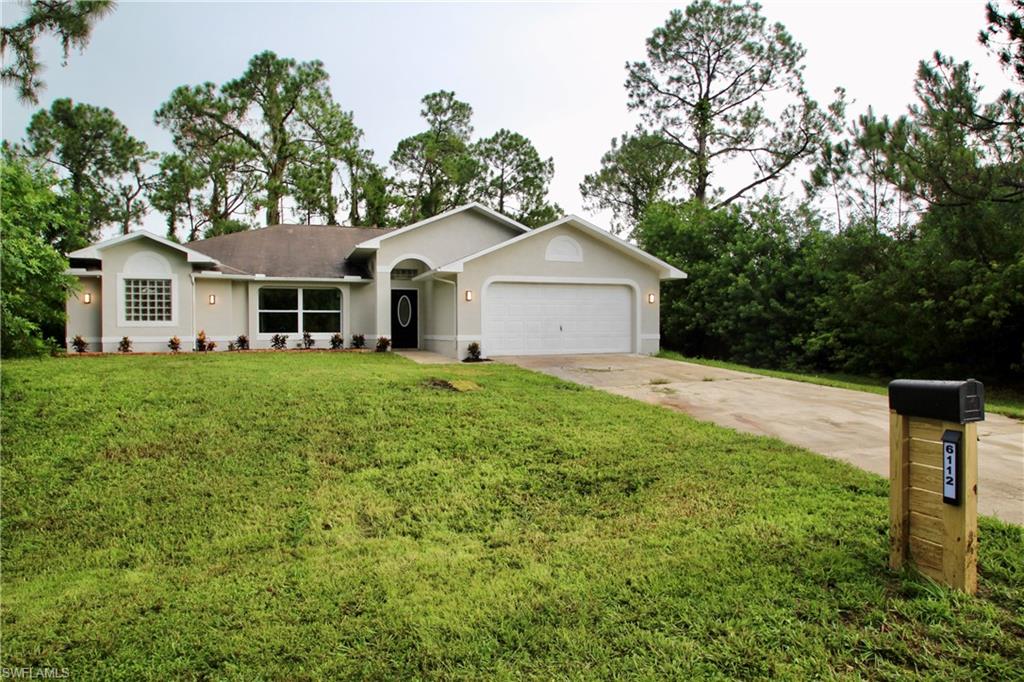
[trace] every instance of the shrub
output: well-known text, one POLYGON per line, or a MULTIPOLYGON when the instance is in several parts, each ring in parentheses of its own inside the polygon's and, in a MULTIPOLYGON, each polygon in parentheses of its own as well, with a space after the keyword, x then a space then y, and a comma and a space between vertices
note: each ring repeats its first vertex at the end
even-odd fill
POLYGON ((118 351, 122 353, 130 353, 132 348, 132 342, 129 337, 123 336, 120 342, 119 341, 118 351))
POLYGON ((196 350, 200 352, 205 352, 209 350, 212 350, 211 345, 208 341, 204 330, 201 330, 197 336, 195 346, 196 350))
POLYGON ((228 345, 228 351, 236 351, 237 347, 235 342, 229 342, 228 345))
POLYGON ((288 335, 275 334, 272 338, 271 343, 272 348, 276 350, 282 350, 286 349, 287 345, 288 335))
POLYGON ((311 333, 304 330, 301 344, 304 349, 311 349, 315 345, 315 341, 312 337, 311 333))
POLYGON ((83 353, 87 351, 89 345, 87 341, 80 335, 76 335, 72 341, 72 345, 76 352, 83 353))
POLYGON ((213 351, 217 348, 217 343, 212 341, 211 341, 207 343, 206 348, 207 351, 213 351))
POLYGON ((358 349, 364 349, 366 344, 365 339, 365 335, 361 334, 354 334, 352 337, 352 347, 358 349))
POLYGON ((343 335, 339 333, 332 334, 330 341, 330 345, 331 349, 336 350, 344 348, 344 339, 343 335))
POLYGON ((247 336, 243 334, 238 336, 235 342, 235 348, 238 350, 249 350, 249 341, 247 336))
POLYGON ((391 342, 389 338, 384 336, 378 338, 376 345, 376 352, 386 352, 390 348, 391 342))
POLYGON ((467 350, 468 359, 472 361, 480 361, 481 357, 481 349, 480 344, 476 342, 473 342, 468 345, 467 350))
POLYGON ((181 342, 180 337, 174 336, 169 339, 168 344, 167 344, 172 353, 176 353, 180 351, 181 346, 181 342))

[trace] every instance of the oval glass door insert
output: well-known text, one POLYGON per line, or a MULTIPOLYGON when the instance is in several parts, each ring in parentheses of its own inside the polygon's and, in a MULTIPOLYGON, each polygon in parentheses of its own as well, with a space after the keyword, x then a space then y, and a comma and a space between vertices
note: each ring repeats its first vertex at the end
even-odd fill
POLYGON ((397 306, 397 317, 399 324, 403 327, 408 327, 412 318, 412 306, 410 298, 406 295, 402 295, 399 300, 397 306))

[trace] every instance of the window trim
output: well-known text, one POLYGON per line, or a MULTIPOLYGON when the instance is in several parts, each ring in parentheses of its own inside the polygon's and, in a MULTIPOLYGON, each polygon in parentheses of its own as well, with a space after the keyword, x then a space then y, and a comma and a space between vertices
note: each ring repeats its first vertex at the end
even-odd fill
POLYGON ((118 327, 178 327, 178 322, 179 295, 178 276, 172 273, 156 273, 152 274, 132 273, 117 273, 117 295, 116 302, 118 322, 118 327), (171 286, 171 319, 167 321, 128 321, 126 315, 126 280, 141 280, 170 280, 171 286))
POLYGON ((256 339, 267 340, 278 334, 282 334, 295 336, 301 340, 304 329, 304 313, 335 313, 338 317, 338 332, 311 332, 311 338, 318 340, 328 340, 336 333, 345 334, 344 321, 345 297, 343 287, 319 286, 306 286, 300 285, 290 286, 276 283, 257 286, 255 293, 255 307, 256 339), (293 289, 297 291, 297 309, 264 309, 260 307, 260 293, 261 289, 293 289), (295 313, 297 317, 297 331, 281 332, 260 332, 260 314, 265 313, 295 313), (337 291, 339 299, 339 308, 335 310, 314 309, 304 310, 304 293, 306 289, 313 290, 332 290, 337 291))

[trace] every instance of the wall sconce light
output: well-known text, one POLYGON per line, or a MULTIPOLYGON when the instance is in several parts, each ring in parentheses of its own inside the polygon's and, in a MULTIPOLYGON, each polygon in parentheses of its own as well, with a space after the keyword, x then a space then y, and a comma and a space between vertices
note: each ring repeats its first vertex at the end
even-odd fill
POLYGON ((87 292, 83 294, 83 303, 86 304, 90 304, 92 301, 92 294, 88 292, 87 292))
POLYGON ((650 304, 654 304, 655 302, 655 294, 653 293, 649 293, 648 296, 648 303, 650 304))
POLYGON ((473 294, 472 290, 467 289, 465 292, 465 300, 470 303, 473 299, 473 294))
POLYGON ((208 298, 209 304, 211 305, 215 305, 216 303, 216 295, 214 294, 210 294, 208 298))

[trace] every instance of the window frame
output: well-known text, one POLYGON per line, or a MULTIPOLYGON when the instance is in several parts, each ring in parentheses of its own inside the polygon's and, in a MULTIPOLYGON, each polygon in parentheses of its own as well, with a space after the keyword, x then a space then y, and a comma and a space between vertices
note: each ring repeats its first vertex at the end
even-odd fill
POLYGON ((178 278, 176 274, 168 273, 141 274, 137 273, 117 273, 117 298, 116 302, 118 322, 118 327, 134 327, 138 328, 151 327, 178 327, 178 309, 179 295, 178 278), (170 320, 127 320, 127 284, 128 280, 164 280, 170 282, 170 304, 171 316, 170 320))
POLYGON ((304 331, 304 313, 319 313, 336 314, 338 322, 338 332, 310 332, 312 338, 319 340, 328 340, 336 333, 344 334, 344 316, 345 300, 344 291, 341 287, 333 286, 313 286, 274 284, 267 284, 256 287, 255 296, 255 306, 256 338, 263 340, 269 339, 278 334, 291 335, 301 338, 304 331), (265 309, 260 306, 260 292, 264 289, 280 289, 297 290, 297 309, 265 309), (297 330, 285 332, 262 332, 260 325, 260 317, 262 313, 295 313, 297 317, 297 330), (337 309, 314 309, 306 310, 304 306, 304 294, 305 290, 329 290, 337 292, 339 301, 337 309))

